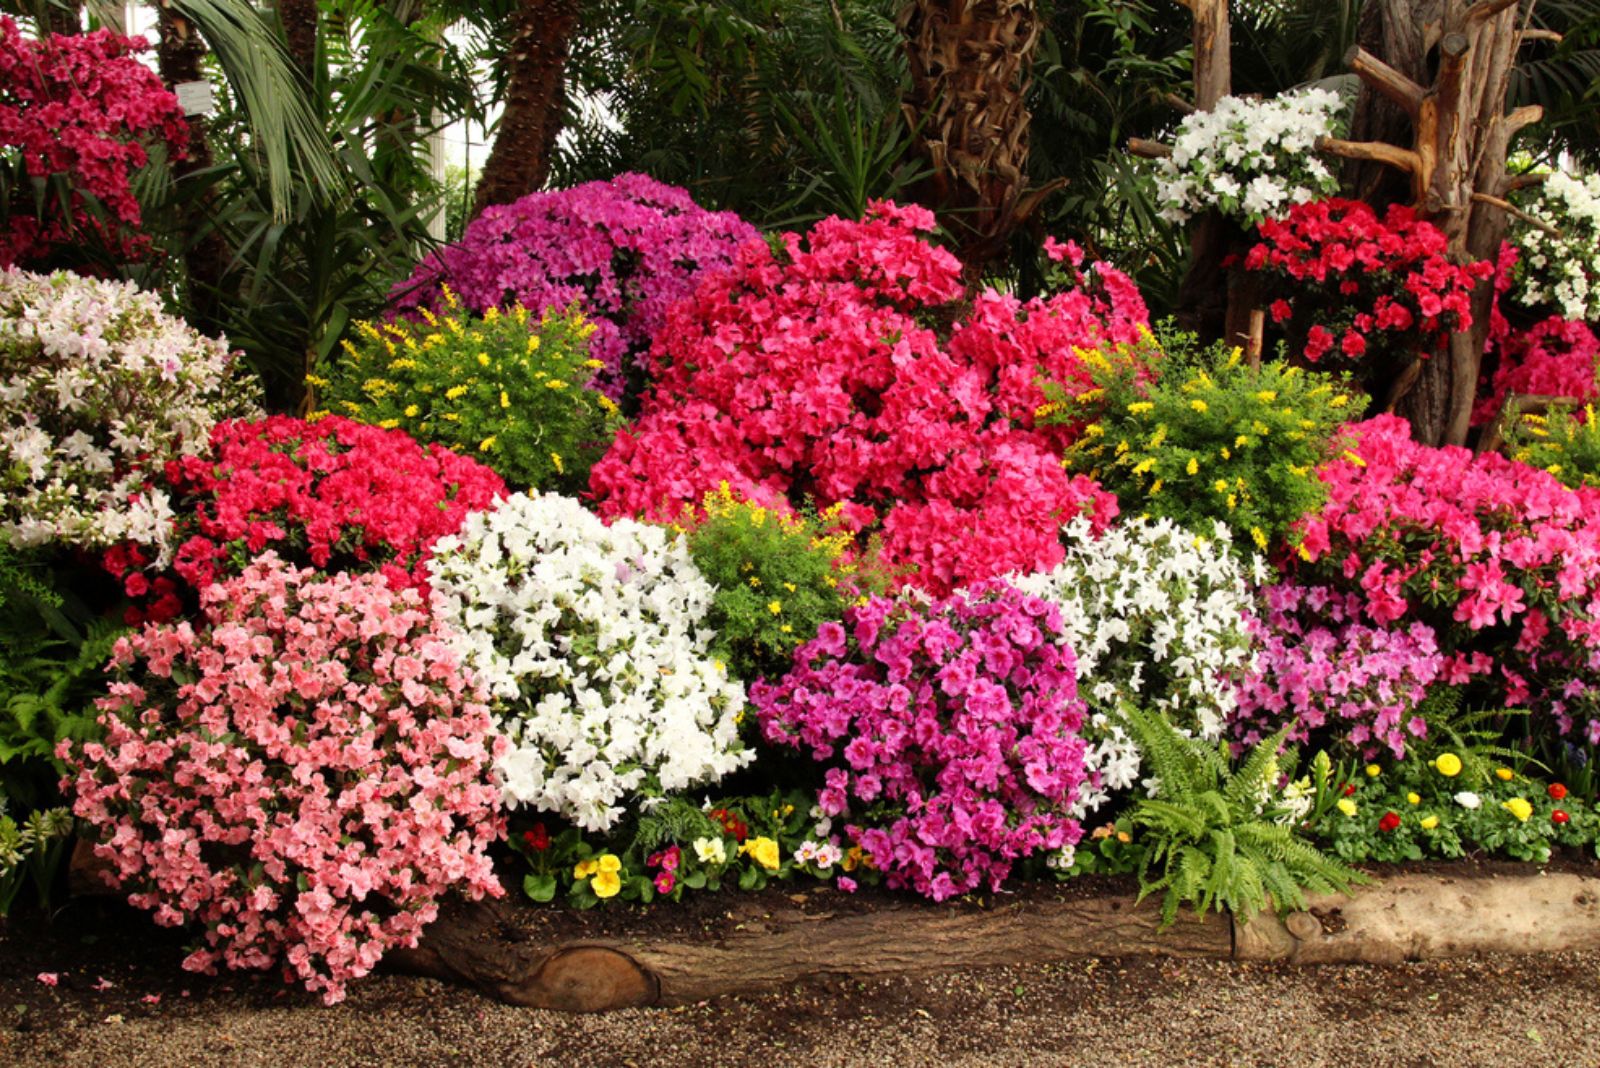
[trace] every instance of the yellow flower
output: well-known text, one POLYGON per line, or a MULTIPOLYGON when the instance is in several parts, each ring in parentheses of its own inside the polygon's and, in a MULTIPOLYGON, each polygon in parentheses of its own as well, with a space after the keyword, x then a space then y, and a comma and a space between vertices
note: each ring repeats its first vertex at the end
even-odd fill
POLYGON ((1230 510, 1234 510, 1237 506, 1237 498, 1235 494, 1229 493, 1227 497, 1227 506, 1230 510))
POLYGON ((1224 459, 1231 459, 1231 451, 1225 446, 1220 449, 1220 456, 1224 459))
POLYGON ((1444 753, 1439 756, 1434 763, 1436 770, 1445 777, 1454 777, 1460 773, 1463 767, 1461 759, 1453 753, 1444 753))
POLYGON ((1150 495, 1154 495, 1159 494, 1164 484, 1163 480, 1157 479, 1152 485, 1149 490, 1150 495))
POLYGON ((741 852, 751 857, 763 867, 770 871, 778 870, 780 863, 780 854, 777 842, 770 837, 760 836, 748 840, 741 848, 741 852))
POLYGON ((1266 535, 1259 526, 1251 526, 1250 533, 1258 548, 1264 551, 1268 548, 1268 539, 1266 535))
POLYGON ((490 358, 486 352, 479 352, 477 355, 477 362, 482 366, 487 367, 490 362, 490 358))
POLYGON ((1145 474, 1154 468, 1154 459, 1147 458, 1132 468, 1132 474, 1139 475, 1145 474))
POLYGON ((323 377, 312 374, 306 374, 305 379, 307 384, 317 387, 325 387, 329 384, 329 380, 323 377))
POLYGON ((1421 828, 1425 830, 1431 830, 1437 827, 1439 823, 1439 818, 1433 815, 1429 815, 1420 821, 1421 828))
POLYGON ((597 397, 597 400, 603 410, 609 414, 614 415, 619 412, 619 408, 617 404, 608 397, 602 394, 597 397))
POLYGON ((409 404, 404 410, 405 416, 409 418, 416 417, 420 412, 420 407, 416 404, 409 404))
POLYGON ((552 451, 550 455, 554 466, 558 473, 564 474, 564 466, 562 458, 560 454, 552 451))
POLYGON ((597 898, 606 899, 615 896, 621 889, 621 878, 616 872, 602 870, 595 875, 591 883, 591 889, 597 898))
POLYGON ((1348 817, 1353 817, 1357 815, 1358 811, 1358 807, 1356 803, 1349 798, 1341 798, 1337 803, 1338 809, 1348 817))
POLYGON ((541 340, 538 335, 531 335, 528 341, 526 353, 531 354, 537 351, 540 346, 541 340))
POLYGON ((1412 805, 1416 805, 1420 804, 1421 797, 1415 792, 1409 792, 1406 797, 1407 802, 1412 805))
POLYGON ((487 451, 495 446, 497 439, 496 435, 490 435, 481 441, 478 447, 479 451, 487 451))
POLYGON ((1517 797, 1502 803, 1502 807, 1512 814, 1518 820, 1524 822, 1529 819, 1533 811, 1532 805, 1525 798, 1517 797))
POLYGON ((447 399, 453 400, 458 399, 463 396, 468 392, 468 387, 464 385, 457 385, 448 389, 445 395, 447 399))
POLYGON ((1135 402, 1128 404, 1127 409, 1130 414, 1142 414, 1152 410, 1155 406, 1150 402, 1135 402))
POLYGON ((1495 775, 1502 781, 1510 782, 1515 775, 1511 769, 1504 767, 1496 768, 1495 775))
POLYGON ((553 390, 558 390, 566 388, 567 384, 565 381, 558 379, 551 379, 545 383, 546 387, 553 390))
POLYGON ((585 361, 585 366, 592 369, 601 369, 604 365, 603 361, 596 359, 590 359, 585 361))
POLYGON ((1192 456, 1188 462, 1186 468, 1187 474, 1193 476, 1198 474, 1199 468, 1198 460, 1192 456))
POLYGON ((1348 395, 1340 394, 1332 398, 1329 403, 1332 408, 1341 408, 1347 405, 1349 401, 1348 395))
POLYGON ((1367 764, 1364 770, 1366 774, 1369 778, 1377 778, 1381 773, 1381 768, 1377 763, 1367 764))
POLYGON ((1245 435, 1240 435, 1236 437, 1234 444, 1234 448, 1245 448, 1249 443, 1249 438, 1245 435))
POLYGON ((781 601, 774 599, 767 606, 770 613, 777 615, 781 613, 782 609, 781 601))
POLYGON ((598 870, 598 863, 593 859, 589 859, 578 862, 574 868, 573 877, 579 880, 587 878, 593 874, 598 870))
POLYGON ((1219 479, 1214 482, 1213 487, 1216 493, 1227 493, 1229 486, 1226 480, 1222 479, 1219 479))
POLYGON ((598 858, 597 865, 599 871, 613 873, 621 871, 621 863, 619 858, 612 854, 607 853, 598 858))
POLYGON ((399 425, 399 420, 397 419, 391 418, 380 421, 379 427, 383 429, 396 429, 399 425))
POLYGON ((1269 403, 1277 400, 1277 392, 1270 390, 1263 390, 1256 393, 1256 397, 1260 402, 1269 403))
POLYGON ((506 391, 502 390, 500 393, 500 405, 502 409, 509 408, 509 398, 506 391))
POLYGON ((1190 406, 1195 412, 1204 413, 1208 411, 1208 405, 1203 399, 1196 398, 1190 401, 1190 406))

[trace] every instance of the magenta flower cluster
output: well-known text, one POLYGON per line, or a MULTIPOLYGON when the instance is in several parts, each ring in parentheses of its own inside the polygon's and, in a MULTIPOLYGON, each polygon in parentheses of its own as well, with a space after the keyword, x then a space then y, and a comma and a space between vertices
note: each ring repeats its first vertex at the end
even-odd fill
POLYGON ((1566 397, 1586 402, 1599 399, 1600 338, 1589 324, 1553 315, 1527 326, 1515 324, 1501 311, 1506 307, 1518 257, 1517 249, 1508 243, 1502 245, 1495 278, 1495 301, 1491 308, 1486 356, 1493 361, 1493 373, 1486 391, 1481 390, 1472 415, 1473 425, 1483 425, 1498 416, 1508 394, 1566 397))
POLYGON ((1587 714, 1590 740, 1600 740, 1600 718, 1595 711, 1600 653, 1600 493, 1569 489, 1547 473, 1494 454, 1475 456, 1463 448, 1431 448, 1413 443, 1406 422, 1394 416, 1381 416, 1351 427, 1352 446, 1319 472, 1330 494, 1322 511, 1303 520, 1301 582, 1330 586, 1358 597, 1365 619, 1382 628, 1422 620, 1432 626, 1446 659, 1441 680, 1453 684, 1477 680, 1490 684, 1489 699, 1513 707, 1529 706, 1549 712, 1565 734, 1587 714))
POLYGON ((737 246, 758 236, 755 229, 731 212, 709 212, 699 207, 686 191, 631 172, 615 178, 526 196, 508 205, 489 207, 468 226, 460 242, 430 255, 393 294, 397 308, 440 308, 445 285, 474 313, 519 302, 535 312, 577 304, 597 328, 590 342, 592 357, 603 362, 594 385, 616 400, 630 375, 643 370, 642 359, 672 303, 690 294, 701 277, 731 264, 737 246))
POLYGON ((325 576, 287 566, 269 551, 238 576, 203 592, 203 623, 151 626, 119 642, 112 661, 119 677, 100 701, 103 742, 63 743, 59 753, 71 770, 62 783, 115 883, 162 925, 202 924, 205 943, 183 962, 188 970, 257 969, 279 964, 330 1003, 341 1000, 347 980, 369 973, 389 947, 413 945, 445 892, 459 889, 474 898, 502 893, 486 850, 503 832, 498 790, 489 778, 495 742, 483 691, 460 665, 414 589, 394 591, 379 574, 325 576))
POLYGON ((881 534, 884 560, 914 583, 936 593, 1008 572, 1047 569, 1063 559, 1058 529, 1074 517, 1087 514, 1099 530, 1116 515, 1116 500, 1090 479, 1064 473, 1058 456, 1066 431, 1034 427, 1040 379, 1091 388, 1077 351, 1137 339, 1147 312, 1131 282, 1109 267, 1078 273, 1080 288, 1027 303, 989 291, 944 336, 937 324, 958 318, 963 288, 959 261, 924 238, 934 219, 925 209, 877 203, 864 221, 824 219, 806 235, 782 234, 780 252, 755 242, 741 249, 735 270, 708 279, 691 298, 674 307, 653 351, 655 380, 636 423, 620 434, 590 477, 601 514, 673 518, 725 481, 739 497, 766 503, 842 505, 848 521, 881 534))
POLYGON ((936 601, 876 598, 848 613, 844 622, 823 624, 816 638, 796 652, 795 668, 778 683, 755 683, 752 695, 767 741, 802 749, 827 765, 818 803, 824 817, 846 819, 846 834, 885 875, 887 884, 942 900, 987 886, 997 889, 1018 858, 1076 845, 1082 828, 1066 815, 1086 777, 1082 703, 1076 692, 1074 656, 1064 641, 1056 607, 997 582, 936 601))
POLYGON ((1386 747, 1396 758, 1403 758, 1410 740, 1426 737, 1427 724, 1416 710, 1445 666, 1431 627, 1418 620, 1405 626, 1375 627, 1364 622, 1360 597, 1327 589, 1286 584, 1265 589, 1266 619, 1258 624, 1256 664, 1238 686, 1239 704, 1230 717, 1229 732, 1236 742, 1251 747, 1288 725, 1290 740, 1309 743, 1313 735, 1332 735, 1370 758, 1386 747))

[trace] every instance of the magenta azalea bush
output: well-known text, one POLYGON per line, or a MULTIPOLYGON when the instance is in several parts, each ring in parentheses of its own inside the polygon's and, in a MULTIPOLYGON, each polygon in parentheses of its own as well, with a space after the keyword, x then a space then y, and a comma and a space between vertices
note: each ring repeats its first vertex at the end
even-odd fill
POLYGON ((768 741, 805 750, 827 766, 818 805, 826 819, 845 819, 846 834, 885 875, 886 881, 940 901, 987 885, 997 889, 1018 858, 1075 846, 1082 830, 1067 814, 1086 779, 1084 742, 1079 736, 1085 709, 1076 692, 1074 656, 1063 640, 1059 611, 1049 603, 998 583, 936 601, 876 598, 848 613, 844 623, 828 623, 796 653, 795 668, 778 683, 755 683, 751 695, 768 741))
POLYGON ((504 830, 489 766, 503 743, 494 740, 483 691, 462 668, 414 589, 394 591, 379 574, 324 576, 287 566, 269 551, 238 576, 203 592, 203 624, 153 625, 119 641, 112 661, 118 675, 100 704, 104 741, 60 747, 72 771, 62 783, 114 881, 163 925, 203 924, 203 945, 183 962, 188 970, 259 969, 278 963, 331 1004, 342 998, 346 981, 369 972, 389 947, 414 945, 445 892, 455 889, 475 898, 502 893, 486 851, 504 830))
POLYGON ((1046 401, 1038 381, 1093 386, 1076 350, 1138 339, 1147 313, 1129 279, 1104 265, 1076 272, 1077 289, 1025 303, 989 291, 947 332, 937 325, 958 318, 963 290, 959 261, 924 238, 934 219, 925 209, 877 203, 864 221, 825 219, 806 235, 784 234, 780 252, 757 242, 741 248, 735 270, 710 278, 672 310, 652 352, 655 380, 636 423, 620 434, 590 477, 600 514, 673 518, 725 483, 739 497, 767 504, 841 506, 852 524, 882 535, 882 560, 916 585, 937 593, 1009 572, 1047 569, 1063 559, 1059 528, 1081 514, 1101 529, 1116 513, 1116 500, 1086 476, 1065 473, 1059 458, 1068 430, 1035 426, 1034 413, 1046 401))
POLYGON ((707 274, 729 266, 739 245, 758 236, 755 229, 731 212, 709 212, 699 207, 685 190, 631 173, 570 188, 530 194, 508 205, 489 207, 468 226, 460 242, 431 254, 394 293, 397 308, 440 310, 446 285, 472 313, 520 303, 535 312, 577 304, 597 328, 590 342, 592 357, 602 361, 594 386, 616 400, 630 376, 646 369, 638 363, 665 321, 668 306, 692 293, 697 282, 707 274))
POLYGON ((1420 621, 1432 628, 1446 660, 1440 677, 1444 682, 1488 684, 1487 698, 1508 707, 1531 707, 1548 713, 1564 735, 1582 724, 1590 741, 1600 741, 1600 690, 1600 496, 1593 490, 1570 490, 1549 474, 1494 454, 1474 455, 1463 448, 1432 448, 1412 442, 1407 423, 1395 416, 1382 416, 1351 426, 1351 447, 1320 471, 1330 495, 1322 511, 1304 520, 1298 581, 1356 595, 1365 622, 1393 630, 1420 621))
POLYGON ((1445 666, 1431 627, 1419 620, 1405 626, 1377 627, 1362 621, 1361 598, 1352 594, 1285 584, 1265 589, 1266 619, 1258 625, 1256 664, 1238 685, 1238 705, 1229 718, 1229 733, 1236 742, 1252 747, 1287 727, 1289 740, 1308 743, 1314 737, 1341 741, 1370 759, 1385 748, 1399 760, 1412 740, 1426 737, 1427 724, 1416 710, 1445 666))

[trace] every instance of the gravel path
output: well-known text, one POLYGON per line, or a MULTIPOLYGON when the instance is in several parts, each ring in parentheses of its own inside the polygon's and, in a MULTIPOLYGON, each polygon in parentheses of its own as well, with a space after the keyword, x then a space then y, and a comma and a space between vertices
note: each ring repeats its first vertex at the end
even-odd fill
POLYGON ((126 983, 100 993, 64 978, 41 1009, 37 979, 15 972, 29 960, 8 960, 0 942, 0 1064, 136 1066, 223 1065, 319 1066, 470 1065, 695 1066, 1129 1065, 1476 1066, 1600 1065, 1600 954, 1492 958, 1387 967, 1295 967, 1155 959, 1082 961, 1040 969, 998 969, 862 984, 841 980, 677 1010, 638 1010, 583 1017, 509 1008, 430 980, 384 976, 353 985, 347 1004, 328 1010, 269 981, 219 981, 147 1006, 126 983), (24 997, 36 1007, 5 1017, 4 1006, 24 997))

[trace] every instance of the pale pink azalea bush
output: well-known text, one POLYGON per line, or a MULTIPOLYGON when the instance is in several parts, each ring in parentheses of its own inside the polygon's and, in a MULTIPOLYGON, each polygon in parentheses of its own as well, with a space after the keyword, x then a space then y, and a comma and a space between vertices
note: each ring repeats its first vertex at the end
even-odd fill
POLYGON ((783 234, 779 253, 758 242, 742 247, 734 270, 711 278, 671 311, 652 351, 655 380, 639 415, 590 474, 600 514, 672 519, 725 482, 740 497, 766 504, 842 506, 858 527, 882 534, 882 559, 910 582, 937 593, 1008 572, 1047 569, 1062 560, 1061 525, 1083 514, 1100 530, 1116 515, 1116 500, 1085 476, 1068 475, 1059 464, 1068 429, 1035 427, 1034 412, 1045 400, 1039 379, 1092 388, 1078 350, 1135 341, 1146 323, 1146 309, 1129 279, 1104 265, 1074 272, 1077 288, 1027 303, 989 291, 952 328, 963 292, 960 262, 925 239, 933 216, 923 209, 878 202, 865 220, 824 219, 805 235, 783 234))
POLYGON ((1351 747, 1370 759, 1386 748, 1396 759, 1404 758, 1409 742, 1426 737, 1427 725, 1417 709, 1446 666, 1431 627, 1421 621, 1381 627, 1364 622, 1360 596, 1321 588, 1282 584, 1265 589, 1266 618, 1255 622, 1257 651, 1253 669, 1238 684, 1238 705, 1229 718, 1229 735, 1241 746, 1253 746, 1287 726, 1290 741, 1334 740, 1351 747))
POLYGON ((845 821, 845 834, 885 875, 886 884, 942 900, 987 886, 997 890, 1019 858, 1071 849, 1081 839, 1081 826, 1068 814, 1088 777, 1081 729, 1086 708, 1077 695, 1074 662, 1056 606, 999 582, 940 600, 876 598, 848 612, 844 622, 823 624, 814 640, 797 650, 794 669, 778 683, 757 682, 750 691, 768 741, 808 751, 827 766, 817 805, 824 818, 845 821))
POLYGON ((331 1004, 342 999, 348 980, 367 974, 391 946, 412 946, 450 889, 475 898, 502 893, 486 850, 504 831, 498 793, 488 771, 499 748, 479 683, 463 669, 414 589, 392 590, 380 574, 323 575, 290 567, 269 552, 237 576, 202 592, 203 623, 149 626, 117 643, 109 694, 99 701, 104 740, 60 748, 72 770, 62 782, 112 881, 163 925, 203 924, 203 944, 183 962, 188 970, 259 969, 278 964, 331 1004))
POLYGON ((1600 492, 1568 489, 1550 474, 1491 453, 1477 456, 1462 448, 1431 448, 1411 441, 1408 424, 1395 416, 1381 416, 1350 427, 1350 448, 1319 472, 1330 494, 1322 511, 1303 520, 1301 554, 1294 580, 1356 595, 1366 623, 1390 630, 1420 621, 1432 628, 1445 661, 1440 681, 1486 687, 1486 701, 1546 712, 1563 735, 1580 727, 1591 741, 1600 741, 1596 701, 1600 679, 1600 492))
POLYGON ((519 303, 536 312, 577 304, 596 329, 590 341, 591 356, 604 362, 593 384, 612 398, 619 398, 629 377, 644 371, 642 360, 672 303, 691 294, 701 276, 729 267, 738 245, 758 237, 757 231, 734 213, 705 211, 684 190, 633 172, 608 180, 528 195, 508 205, 489 207, 468 226, 461 241, 431 254, 394 293, 397 309, 440 308, 447 285, 470 311, 478 313, 519 303))

